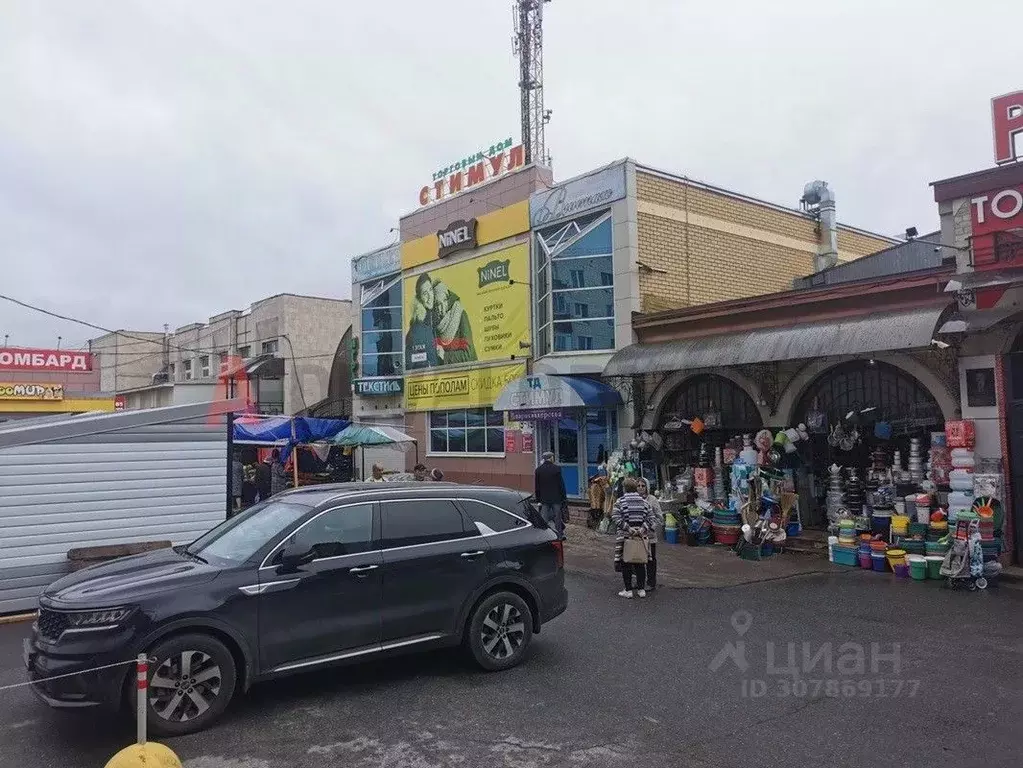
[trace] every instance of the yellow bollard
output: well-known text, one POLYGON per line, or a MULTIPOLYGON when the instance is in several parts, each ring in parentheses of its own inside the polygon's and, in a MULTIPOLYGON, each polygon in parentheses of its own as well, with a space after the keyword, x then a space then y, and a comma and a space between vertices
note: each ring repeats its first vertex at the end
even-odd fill
POLYGON ((176 755, 167 747, 158 743, 148 742, 144 744, 135 744, 123 749, 111 758, 104 768, 182 768, 182 764, 176 755))
POLYGON ((148 698, 148 660, 144 653, 139 655, 136 661, 137 669, 137 743, 121 750, 108 761, 105 768, 183 768, 180 760, 169 748, 161 744, 147 741, 146 732, 146 710, 148 698))

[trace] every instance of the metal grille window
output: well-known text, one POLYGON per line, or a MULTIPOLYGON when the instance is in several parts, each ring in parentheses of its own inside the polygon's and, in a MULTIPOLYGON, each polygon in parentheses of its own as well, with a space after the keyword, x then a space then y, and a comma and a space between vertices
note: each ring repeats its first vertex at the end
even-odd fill
POLYGON ((201 378, 206 378, 210 376, 210 358, 207 354, 199 357, 200 375, 201 378))
POLYGON ((430 440, 430 453, 467 454, 504 454, 504 417, 502 412, 496 412, 489 408, 472 409, 444 411, 434 411, 429 414, 430 440))
POLYGON ((614 319, 612 222, 610 211, 604 211, 541 230, 536 235, 537 242, 534 280, 536 343, 537 354, 542 356, 551 352, 614 349, 614 319))
POLYGON ((243 359, 247 359, 251 357, 251 345, 246 345, 238 347, 238 357, 243 359))
POLYGON ((261 354, 276 354, 278 351, 278 340, 274 339, 275 340, 266 341, 262 342, 261 347, 261 354))
POLYGON ((913 377, 896 367, 884 363, 861 360, 840 365, 828 370, 807 389, 797 407, 796 418, 803 421, 811 411, 825 414, 825 419, 822 428, 835 424, 851 412, 859 412, 869 408, 865 421, 870 422, 880 420, 892 423, 894 434, 907 434, 925 431, 931 427, 939 427, 944 423, 941 410, 931 393, 913 377))
POLYGON ((363 302, 361 320, 362 327, 360 365, 360 375, 367 377, 402 376, 403 372, 404 355, 401 335, 402 331, 402 309, 401 282, 398 277, 363 288, 363 302))
POLYGON ((191 360, 185 360, 182 362, 184 377, 185 380, 191 380, 193 377, 193 368, 191 360))

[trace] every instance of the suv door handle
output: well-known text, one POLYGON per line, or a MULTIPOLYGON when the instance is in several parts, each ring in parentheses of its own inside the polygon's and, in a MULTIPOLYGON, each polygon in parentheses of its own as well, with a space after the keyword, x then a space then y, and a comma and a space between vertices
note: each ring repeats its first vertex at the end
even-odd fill
POLYGON ((349 570, 350 573, 355 574, 361 574, 377 569, 379 565, 370 565, 358 567, 354 567, 349 570))
POLYGON ((480 550, 478 551, 461 553, 461 557, 466 559, 473 558, 483 555, 486 551, 480 550))

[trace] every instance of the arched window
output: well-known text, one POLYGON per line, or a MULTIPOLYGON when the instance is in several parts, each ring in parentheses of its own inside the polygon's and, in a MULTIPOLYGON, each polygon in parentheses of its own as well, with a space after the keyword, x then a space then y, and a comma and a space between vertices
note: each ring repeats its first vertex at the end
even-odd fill
POLYGON ((836 423, 850 412, 871 409, 863 418, 864 423, 872 423, 879 420, 892 423, 895 434, 914 434, 933 429, 943 429, 944 420, 941 409, 929 390, 911 375, 892 365, 864 360, 858 360, 839 365, 824 372, 806 389, 797 407, 795 420, 809 424, 814 421, 812 414, 819 413, 825 416, 821 430, 836 423))
POLYGON ((759 411, 753 399, 741 388, 731 380, 720 376, 708 374, 689 378, 667 397, 660 414, 659 427, 662 433, 669 466, 692 466, 696 463, 702 442, 712 447, 722 446, 735 435, 756 432, 763 426, 759 411), (681 420, 690 421, 697 416, 706 423, 705 431, 698 436, 689 427, 679 424, 681 420))
POLYGON ((721 376, 709 374, 692 377, 686 380, 668 396, 661 411, 661 425, 673 418, 690 419, 698 416, 712 429, 722 429, 730 432, 759 430, 763 426, 759 411, 754 401, 744 390, 731 380, 721 376))

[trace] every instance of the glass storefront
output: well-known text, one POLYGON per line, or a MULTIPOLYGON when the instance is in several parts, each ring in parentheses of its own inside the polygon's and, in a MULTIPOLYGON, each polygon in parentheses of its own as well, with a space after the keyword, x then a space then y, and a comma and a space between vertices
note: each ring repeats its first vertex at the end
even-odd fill
POLYGON ((612 225, 610 211, 603 211, 540 230, 536 233, 535 264, 535 319, 537 350, 539 356, 555 352, 589 351, 614 349, 614 283, 612 225))
POLYGON ((588 479, 596 473, 598 465, 611 452, 618 448, 618 415, 616 409, 573 409, 570 414, 556 421, 540 422, 535 425, 540 454, 549 450, 554 453, 556 463, 560 464, 569 496, 578 498, 586 495, 588 479))

